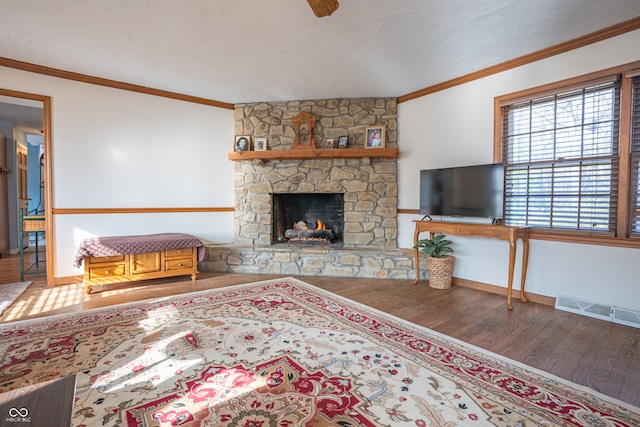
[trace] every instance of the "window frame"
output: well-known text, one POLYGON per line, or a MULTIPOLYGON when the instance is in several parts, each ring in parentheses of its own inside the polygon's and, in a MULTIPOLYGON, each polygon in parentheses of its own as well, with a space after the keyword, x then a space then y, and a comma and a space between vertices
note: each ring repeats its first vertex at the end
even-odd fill
POLYGON ((640 227, 636 224, 640 215, 640 181, 639 177, 640 173, 640 68, 625 72, 625 78, 630 81, 632 88, 630 131, 630 169, 629 176, 630 190, 637 186, 635 194, 630 191, 629 216, 629 233, 632 238, 640 238, 640 227))
POLYGON ((633 77, 638 75, 640 67, 640 61, 630 63, 552 83, 494 97, 494 137, 493 162, 502 162, 502 106, 549 95, 563 93, 576 88, 581 88, 602 80, 620 77, 620 90, 618 146, 618 192, 617 211, 614 235, 604 235, 599 231, 570 230, 541 228, 531 227, 530 235, 532 239, 636 248, 640 248, 640 237, 629 237, 630 229, 631 168, 630 164, 632 109, 632 99, 633 77))

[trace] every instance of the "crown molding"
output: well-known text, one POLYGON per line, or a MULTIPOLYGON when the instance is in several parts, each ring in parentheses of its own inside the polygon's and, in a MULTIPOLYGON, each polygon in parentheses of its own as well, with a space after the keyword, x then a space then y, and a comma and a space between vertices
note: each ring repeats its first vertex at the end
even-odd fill
POLYGON ((229 103, 162 90, 92 76, 48 67, 44 66, 11 59, 10 58, 0 57, 0 66, 11 68, 34 73, 90 84, 135 92, 194 103, 206 105, 220 108, 234 110, 234 105, 229 103))
MULTIPOLYGON (((467 83, 476 80, 550 57, 640 29, 640 16, 621 23, 551 47, 500 63, 490 67, 397 97, 397 102, 401 103, 467 83)), ((48 67, 7 58, 0 56, 0 66, 86 83, 157 96, 233 110, 234 104, 167 91, 87 75, 48 67)))
POLYGON ((518 67, 573 50, 617 36, 639 29, 640 29, 640 17, 638 17, 627 21, 581 37, 526 55, 459 77, 397 97, 397 103, 401 103, 444 90, 518 67))

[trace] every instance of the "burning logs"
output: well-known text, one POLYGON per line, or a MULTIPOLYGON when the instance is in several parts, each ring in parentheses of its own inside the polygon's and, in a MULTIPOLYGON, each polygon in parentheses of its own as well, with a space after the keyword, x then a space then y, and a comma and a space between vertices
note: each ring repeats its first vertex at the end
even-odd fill
POLYGON ((297 221, 294 225, 292 229, 287 229, 285 232, 285 237, 291 242, 304 243, 329 242, 333 240, 335 236, 332 230, 326 228, 325 224, 319 220, 317 221, 297 221))

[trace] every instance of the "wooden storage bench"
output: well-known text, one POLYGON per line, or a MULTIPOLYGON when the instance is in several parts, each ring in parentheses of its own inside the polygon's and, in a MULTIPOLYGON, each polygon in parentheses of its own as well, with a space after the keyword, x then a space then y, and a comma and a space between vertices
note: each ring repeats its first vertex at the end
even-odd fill
POLYGON ((192 280, 196 280, 198 272, 198 261, 204 258, 204 245, 196 238, 190 235, 175 233, 149 235, 135 236, 117 236, 86 239, 81 245, 76 256, 75 265, 84 264, 84 271, 83 284, 86 294, 91 293, 96 285, 101 285, 170 277, 187 275, 191 276, 192 280))

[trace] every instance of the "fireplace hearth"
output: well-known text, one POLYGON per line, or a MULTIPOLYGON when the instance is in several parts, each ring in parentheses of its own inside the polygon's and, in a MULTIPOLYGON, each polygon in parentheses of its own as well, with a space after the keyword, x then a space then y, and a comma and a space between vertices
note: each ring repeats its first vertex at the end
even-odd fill
POLYGON ((343 242, 344 215, 344 194, 340 193, 273 193, 272 198, 272 228, 273 232, 272 244, 281 244, 285 243, 298 244, 339 244, 343 242))

